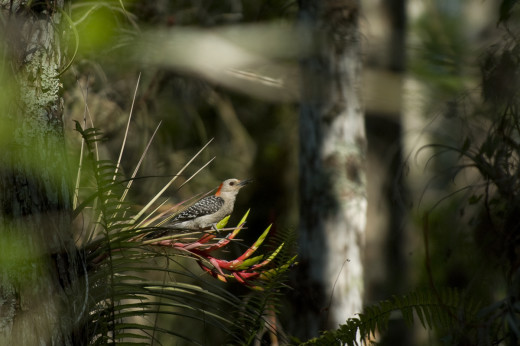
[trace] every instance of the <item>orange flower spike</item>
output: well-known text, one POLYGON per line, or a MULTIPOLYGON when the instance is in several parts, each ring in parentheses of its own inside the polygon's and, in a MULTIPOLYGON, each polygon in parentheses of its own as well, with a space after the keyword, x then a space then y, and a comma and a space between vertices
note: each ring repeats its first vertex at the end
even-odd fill
POLYGON ((235 238, 238 233, 242 230, 245 224, 250 211, 250 209, 249 208, 238 224, 238 225, 232 232, 227 235, 225 239, 221 240, 223 241, 227 241, 226 244, 230 241, 227 240, 231 240, 235 238))
MULTIPOLYGON (((227 236, 216 243, 203 250, 205 253, 209 253, 215 250, 223 247, 229 244, 230 240, 233 240, 236 236, 242 229, 244 226, 250 210, 248 210, 241 220, 238 226, 230 233, 227 236)), ((227 218, 221 221, 221 222, 225 221, 225 223, 217 225, 217 226, 220 230, 220 226, 225 226, 225 224, 229 218, 228 216, 227 218)), ((203 236, 199 242, 203 242, 201 240, 206 238, 204 237, 209 236, 210 236, 210 234, 205 234, 207 235, 203 236)), ((215 236, 216 235, 211 235, 212 237, 207 240, 206 242, 214 238, 215 236)))
MULTIPOLYGON (((210 256, 206 256, 203 252, 198 251, 195 253, 198 253, 209 260, 216 268, 232 271, 242 270, 249 269, 250 265, 250 263, 244 263, 245 261, 234 260, 230 261, 215 258, 210 256)), ((262 257, 263 256, 258 256, 253 259, 251 259, 251 262, 258 262, 262 257)))
POLYGON ((234 272, 233 274, 232 272, 232 274, 239 283, 246 284, 245 280, 244 279, 243 280, 241 276, 234 272))
POLYGON ((219 259, 217 259, 213 257, 208 257, 208 260, 221 272, 222 272, 221 269, 230 270, 234 270, 234 267, 233 262, 235 261, 230 261, 219 259))
POLYGON ((238 270, 251 270, 253 266, 262 260, 264 256, 263 255, 259 255, 254 257, 243 260, 236 260, 232 261, 232 263, 233 269, 238 270))
POLYGON ((260 263, 252 265, 249 270, 254 270, 263 267, 268 264, 276 257, 283 247, 284 245, 284 243, 282 243, 268 258, 260 263))
POLYGON ((237 234, 238 234, 245 224, 245 222, 244 222, 240 224, 239 225, 234 231, 230 233, 224 238, 220 240, 217 244, 219 244, 219 247, 221 247, 228 244, 231 241, 229 240, 233 240, 237 234))
POLYGON ((233 272, 233 276, 238 279, 237 277, 239 277, 244 281, 253 279, 260 275, 260 273, 258 272, 253 272, 240 271, 236 272, 233 272))
POLYGON ((262 291, 264 289, 262 287, 254 285, 247 281, 245 280, 250 280, 257 276, 260 273, 252 273, 240 272, 236 272, 232 274, 238 282, 251 288, 252 289, 258 290, 262 291))
POLYGON ((213 234, 206 233, 197 241, 202 244, 203 244, 208 242, 214 238, 215 238, 215 235, 213 234))
POLYGON ((246 285, 251 285, 245 280, 250 280, 258 276, 259 274, 260 273, 250 272, 245 272, 239 271, 241 272, 233 272, 232 274, 238 282, 239 282, 246 285))
POLYGON ((197 250, 196 253, 204 257, 209 259, 211 263, 215 262, 218 266, 223 269, 232 271, 241 270, 250 270, 254 264, 262 260, 263 256, 264 255, 260 255, 249 259, 241 260, 236 259, 229 261, 222 259, 217 259, 206 254, 203 251, 197 250))
POLYGON ((249 208, 242 218, 238 224, 237 228, 231 233, 232 238, 231 239, 235 237, 238 234, 245 224, 250 211, 250 209, 249 208))
POLYGON ((226 277, 215 272, 209 268, 205 266, 201 263, 199 261, 199 266, 205 271, 214 277, 223 282, 227 282, 226 277))
POLYGON ((293 266, 299 264, 296 262, 297 256, 294 256, 288 261, 286 263, 279 267, 259 272, 259 279, 262 280, 268 280, 272 278, 272 276, 281 271, 285 271, 293 266))
MULTIPOLYGON (((234 239, 237 234, 238 234, 245 224, 245 222, 243 222, 239 224, 239 225, 233 232, 229 233, 226 237, 222 239, 211 247, 208 248, 203 251, 210 252, 216 249, 221 248, 227 245, 230 241, 234 239)), ((246 215, 247 217, 247 212, 246 215)))
POLYGON ((233 237, 230 237, 231 234, 227 234, 229 235, 220 240, 216 243, 211 245, 203 250, 205 253, 209 253, 215 250, 223 247, 228 244, 233 237))
POLYGON ((235 260, 239 261, 243 261, 245 259, 246 259, 252 255, 258 248, 263 242, 267 236, 270 230, 272 225, 269 225, 265 231, 262 234, 248 250, 247 250, 240 256, 235 260))
MULTIPOLYGON (((209 262, 213 265, 220 275, 224 276, 225 275, 222 270, 220 264, 222 261, 212 257, 210 259, 209 257, 209 262)), ((225 267, 224 269, 226 269, 225 267)))
MULTIPOLYGON (((231 239, 235 238, 235 237, 243 228, 245 224, 245 221, 241 221, 237 227, 225 238, 231 239)), ((248 211, 245 216, 246 217, 249 211, 248 211)))

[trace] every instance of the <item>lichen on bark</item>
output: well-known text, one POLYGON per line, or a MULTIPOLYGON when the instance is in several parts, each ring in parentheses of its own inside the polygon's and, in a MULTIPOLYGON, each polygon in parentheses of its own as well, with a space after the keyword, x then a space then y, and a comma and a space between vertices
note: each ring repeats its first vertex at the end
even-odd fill
POLYGON ((302 100, 300 114, 300 265, 298 271, 298 284, 303 283, 298 305, 300 309, 297 323, 300 327, 299 336, 305 338, 317 336, 319 330, 334 328, 362 310, 363 284, 363 272, 362 259, 367 202, 364 164, 365 156, 365 140, 364 119, 360 95, 360 52, 358 24, 358 14, 359 0, 326 0, 318 2, 303 0, 300 4, 300 17, 302 24, 310 28, 315 39, 315 50, 312 55, 302 60, 302 100), (312 287, 305 292, 304 287, 312 287))
POLYGON ((63 5, 63 1, 46 2, 39 13, 32 13, 31 3, 22 1, 1 1, 0 12, 3 37, 9 43, 2 46, 10 49, 2 66, 8 66, 9 73, 1 70, 2 76, 9 75, 9 99, 2 106, 0 117, 3 126, 0 144, 0 250, 0 344, 22 344, 59 345, 73 344, 71 336, 71 324, 76 320, 73 309, 75 289, 74 283, 77 263, 76 252, 70 226, 71 191, 63 138, 63 108, 60 92, 59 70, 62 56, 55 31, 59 24, 59 12, 55 6, 63 5))

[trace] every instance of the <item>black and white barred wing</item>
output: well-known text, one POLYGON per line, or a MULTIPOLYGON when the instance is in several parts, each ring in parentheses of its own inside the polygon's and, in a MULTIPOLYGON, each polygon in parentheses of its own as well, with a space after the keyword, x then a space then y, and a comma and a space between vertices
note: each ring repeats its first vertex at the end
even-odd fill
POLYGON ((202 199, 175 217, 171 222, 175 223, 184 221, 215 213, 222 207, 224 203, 224 199, 220 197, 214 196, 209 196, 202 199))

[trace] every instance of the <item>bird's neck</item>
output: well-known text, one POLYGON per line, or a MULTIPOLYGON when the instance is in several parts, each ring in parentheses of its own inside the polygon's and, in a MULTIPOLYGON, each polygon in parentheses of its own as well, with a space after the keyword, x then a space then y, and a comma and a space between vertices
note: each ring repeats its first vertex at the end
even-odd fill
POLYGON ((223 186, 223 183, 221 183, 218 188, 215 194, 215 196, 219 197, 220 195, 221 197, 221 190, 223 186))
POLYGON ((229 203, 234 203, 234 202, 236 198, 236 194, 234 193, 226 192, 222 192, 217 196, 223 198, 226 203, 231 202, 229 203))

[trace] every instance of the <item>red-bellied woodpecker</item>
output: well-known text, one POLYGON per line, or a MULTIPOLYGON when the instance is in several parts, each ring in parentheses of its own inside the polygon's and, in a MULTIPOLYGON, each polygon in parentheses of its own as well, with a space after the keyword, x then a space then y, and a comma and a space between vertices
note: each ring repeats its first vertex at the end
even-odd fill
MULTIPOLYGON (((250 179, 242 180, 234 179, 228 179, 222 182, 214 195, 203 198, 160 227, 177 230, 182 230, 197 231, 206 229, 211 227, 217 231, 216 224, 224 218, 232 213, 237 195, 240 189, 251 181, 250 179)), ((169 232, 161 231, 163 232, 153 233, 145 238, 154 238, 161 237, 169 232)))

